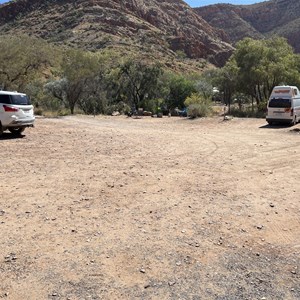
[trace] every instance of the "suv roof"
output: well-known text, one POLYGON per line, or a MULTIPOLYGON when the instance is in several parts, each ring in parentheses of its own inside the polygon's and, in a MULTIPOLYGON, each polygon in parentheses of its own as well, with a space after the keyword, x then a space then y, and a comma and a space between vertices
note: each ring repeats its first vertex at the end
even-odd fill
POLYGON ((25 95, 27 94, 16 92, 18 91, 4 91, 0 90, 0 94, 9 95, 25 95))

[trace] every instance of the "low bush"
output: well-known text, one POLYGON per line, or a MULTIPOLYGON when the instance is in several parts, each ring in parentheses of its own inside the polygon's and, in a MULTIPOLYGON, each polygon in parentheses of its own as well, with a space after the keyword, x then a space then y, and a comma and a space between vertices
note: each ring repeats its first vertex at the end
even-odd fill
POLYGON ((194 93, 189 97, 187 97, 184 103, 187 107, 187 113, 188 117, 192 118, 201 117, 205 117, 211 114, 212 110, 212 103, 210 99, 206 98, 198 93, 194 93))
POLYGON ((112 113, 117 111, 121 114, 127 114, 131 112, 131 109, 129 105, 121 101, 119 103, 108 106, 107 107, 105 112, 107 115, 111 115, 112 113))
POLYGON ((260 110, 256 109, 248 108, 242 110, 235 108, 231 108, 230 113, 230 115, 234 117, 245 118, 265 118, 266 116, 266 111, 264 110, 260 110))
POLYGON ((211 112, 211 108, 208 106, 204 104, 192 104, 188 106, 187 111, 187 116, 191 118, 204 117, 208 116, 211 112))

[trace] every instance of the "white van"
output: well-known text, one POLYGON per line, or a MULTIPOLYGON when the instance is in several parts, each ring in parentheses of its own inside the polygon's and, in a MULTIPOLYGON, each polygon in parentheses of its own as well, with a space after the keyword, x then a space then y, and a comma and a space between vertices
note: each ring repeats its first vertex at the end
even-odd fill
POLYGON ((35 119, 33 107, 30 102, 29 98, 26 94, 15 92, 4 91, 0 91, 0 136, 2 135, 3 131, 8 130, 13 134, 20 135, 24 131, 26 127, 33 127, 35 119))
POLYGON ((276 122, 295 124, 300 120, 300 96, 299 89, 295 86, 275 86, 272 92, 268 102, 267 109, 267 113, 266 120, 270 125, 276 122))

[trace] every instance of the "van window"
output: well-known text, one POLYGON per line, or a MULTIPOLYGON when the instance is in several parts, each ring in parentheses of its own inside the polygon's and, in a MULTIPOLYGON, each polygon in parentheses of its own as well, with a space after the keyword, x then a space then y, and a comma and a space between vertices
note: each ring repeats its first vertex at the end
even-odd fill
POLYGON ((10 97, 9 95, 1 94, 0 95, 0 103, 6 104, 10 104, 10 102, 11 104, 10 97))
POLYGON ((298 95, 297 89, 294 89, 294 94, 297 95, 298 95))
POLYGON ((11 103, 13 104, 20 105, 30 105, 31 103, 30 104, 30 99, 25 95, 11 95, 11 101, 12 99, 11 103))
POLYGON ((298 98, 294 100, 294 107, 299 107, 300 105, 300 99, 298 98))
POLYGON ((270 99, 269 103, 269 107, 278 108, 290 108, 291 106, 291 99, 275 98, 271 98, 273 99, 270 99))

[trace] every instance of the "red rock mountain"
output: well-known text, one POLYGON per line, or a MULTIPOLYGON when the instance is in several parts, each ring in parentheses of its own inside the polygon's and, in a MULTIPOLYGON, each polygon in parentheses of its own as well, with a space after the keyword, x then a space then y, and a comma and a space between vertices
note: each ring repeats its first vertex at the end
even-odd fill
POLYGON ((211 26, 198 15, 195 10, 181 0, 76 0, 16 0, 0 6, 0 34, 9 34, 24 33, 43 38, 52 42, 70 45, 92 50, 110 47, 121 49, 125 51, 139 51, 143 53, 153 53, 158 59, 165 55, 173 55, 178 50, 185 53, 186 57, 207 59, 220 66, 230 55, 233 48, 227 43, 228 39, 222 30, 216 29, 211 26))
POLYGON ((298 53, 300 52, 300 0, 272 0, 250 5, 240 5, 220 4, 197 8, 195 10, 199 16, 206 20, 210 25, 216 28, 223 29, 227 34, 233 44, 245 37, 260 38, 269 37, 275 34, 281 36, 285 37, 298 53))

